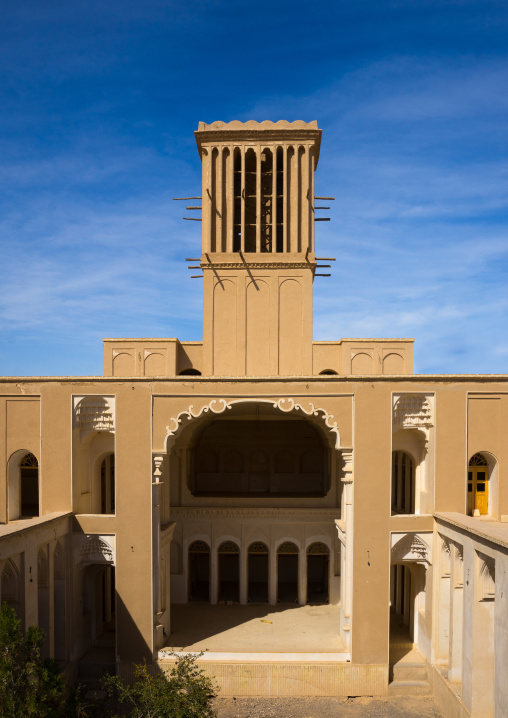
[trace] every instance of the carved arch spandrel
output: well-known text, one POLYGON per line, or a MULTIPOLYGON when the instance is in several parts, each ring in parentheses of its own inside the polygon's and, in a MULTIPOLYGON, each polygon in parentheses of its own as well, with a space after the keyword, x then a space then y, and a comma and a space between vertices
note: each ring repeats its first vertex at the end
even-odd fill
POLYGON ((204 418, 207 414, 218 415, 230 411, 235 405, 244 404, 263 404, 268 405, 286 414, 293 413, 301 416, 310 418, 327 432, 331 433, 335 449, 341 449, 341 442, 339 428, 333 414, 329 414, 324 408, 315 406, 313 402, 305 402, 307 406, 302 403, 295 402, 293 398, 267 399, 236 399, 228 400, 220 398, 211 401, 195 412, 193 404, 186 410, 179 412, 176 417, 171 417, 170 424, 166 426, 165 446, 166 451, 170 449, 180 431, 191 421, 204 418))
POLYGON ((75 552, 76 563, 94 563, 115 564, 115 548, 110 541, 112 537, 107 538, 94 534, 84 536, 81 540, 75 552))
POLYGON ((422 537, 415 533, 411 532, 401 536, 397 534, 392 535, 391 560, 392 563, 408 562, 423 563, 431 564, 431 552, 429 546, 422 537))

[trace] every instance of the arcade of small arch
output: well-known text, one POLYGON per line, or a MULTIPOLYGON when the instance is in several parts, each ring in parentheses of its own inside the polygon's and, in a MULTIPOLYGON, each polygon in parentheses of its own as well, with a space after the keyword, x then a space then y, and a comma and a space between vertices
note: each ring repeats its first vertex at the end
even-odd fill
POLYGON ((206 540, 194 540, 188 547, 186 565, 188 602, 206 602, 223 604, 242 603, 257 603, 324 604, 329 603, 330 551, 328 545, 321 541, 315 541, 302 551, 292 540, 281 541, 273 552, 264 541, 252 541, 243 552, 234 540, 223 540, 213 553, 206 540))

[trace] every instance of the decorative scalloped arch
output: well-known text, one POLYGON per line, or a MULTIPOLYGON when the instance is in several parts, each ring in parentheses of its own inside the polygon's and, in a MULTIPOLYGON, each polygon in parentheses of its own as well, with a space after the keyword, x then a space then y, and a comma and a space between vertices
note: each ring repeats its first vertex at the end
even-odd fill
POLYGON ((414 561, 418 562, 422 561, 429 562, 428 551, 428 547, 422 539, 415 534, 410 533, 398 540, 393 546, 391 550, 391 555, 392 561, 414 561))
POLYGON ((78 550, 78 562, 91 563, 114 563, 114 552, 112 546, 98 535, 90 535, 82 542, 78 550))
POLYGON ((188 410, 181 411, 176 417, 172 417, 166 429, 165 445, 167 451, 184 425, 193 420, 202 418, 209 413, 218 415, 230 410, 236 405, 248 403, 257 404, 267 404, 284 413, 296 413, 302 416, 314 418, 328 431, 335 435, 334 444, 334 449, 340 449, 341 445, 339 429, 337 423, 334 419, 334 415, 330 414, 324 409, 309 402, 310 409, 308 410, 291 398, 282 398, 278 400, 268 399, 235 399, 231 400, 221 399, 214 399, 195 413, 193 405, 189 406, 188 410))

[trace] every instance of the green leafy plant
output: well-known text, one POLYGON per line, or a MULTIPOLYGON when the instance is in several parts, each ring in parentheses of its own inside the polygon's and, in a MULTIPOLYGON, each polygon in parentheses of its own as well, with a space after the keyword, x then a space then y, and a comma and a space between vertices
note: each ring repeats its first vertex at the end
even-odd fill
POLYGON ((211 702, 218 692, 212 682, 196 664, 198 656, 189 654, 182 656, 173 654, 177 660, 168 673, 153 675, 144 663, 134 667, 134 680, 131 685, 117 676, 105 676, 101 681, 103 688, 113 697, 121 703, 130 705, 132 718, 213 718, 215 714, 211 702))
POLYGON ((27 716, 42 718, 72 715, 77 716, 84 715, 79 704, 79 698, 75 692, 69 699, 62 675, 55 660, 41 658, 41 649, 44 642, 44 631, 36 626, 29 626, 25 635, 15 611, 4 602, 0 611, 0 707, 1 715, 6 718, 19 718, 27 716))

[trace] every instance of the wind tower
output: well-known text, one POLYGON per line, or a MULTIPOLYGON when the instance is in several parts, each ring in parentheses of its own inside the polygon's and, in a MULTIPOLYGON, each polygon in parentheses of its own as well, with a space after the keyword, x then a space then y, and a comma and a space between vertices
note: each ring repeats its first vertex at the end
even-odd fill
POLYGON ((203 274, 203 374, 210 376, 294 376, 312 374, 312 286, 317 267, 314 244, 314 176, 319 156, 321 133, 316 121, 234 122, 201 123, 195 135, 202 163, 202 251, 200 264, 203 274))

